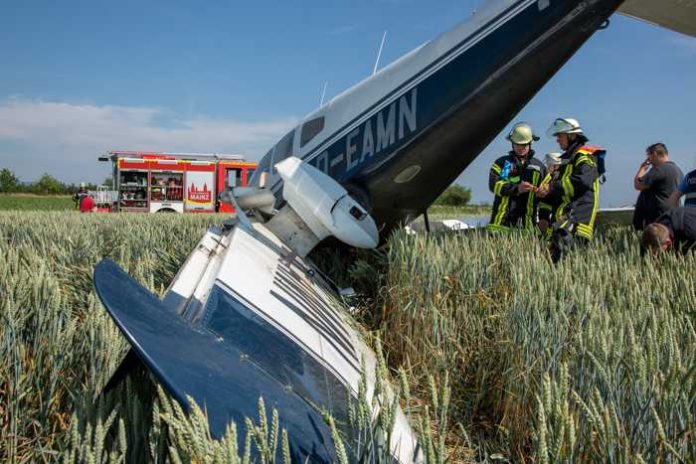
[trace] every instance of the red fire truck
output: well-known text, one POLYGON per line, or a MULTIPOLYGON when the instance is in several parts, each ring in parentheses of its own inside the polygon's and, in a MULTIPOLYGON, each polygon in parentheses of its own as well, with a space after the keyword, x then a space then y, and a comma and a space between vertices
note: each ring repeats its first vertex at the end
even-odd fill
POLYGON ((247 185, 258 163, 244 161, 243 157, 237 155, 122 151, 111 151, 105 156, 100 157, 99 161, 109 161, 113 163, 114 191, 107 195, 102 204, 96 199, 102 211, 105 206, 112 211, 201 213, 234 212, 233 205, 218 201, 218 194, 227 188, 247 185))

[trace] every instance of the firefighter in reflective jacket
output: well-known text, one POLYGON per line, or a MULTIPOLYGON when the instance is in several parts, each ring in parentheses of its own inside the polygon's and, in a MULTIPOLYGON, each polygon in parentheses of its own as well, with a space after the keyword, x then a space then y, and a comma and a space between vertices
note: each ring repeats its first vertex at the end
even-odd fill
POLYGON ((540 139, 533 134, 532 128, 526 123, 517 123, 506 138, 512 143, 512 151, 506 156, 497 159, 491 168, 489 175, 489 188, 495 196, 492 214, 489 226, 489 230, 504 230, 510 227, 517 227, 532 229, 536 223, 536 202, 535 193, 546 173, 544 165, 538 160, 534 158, 532 147, 533 142, 540 139))
POLYGON ((599 205, 600 173, 598 167, 598 159, 603 160, 604 150, 585 145, 588 141, 578 121, 570 118, 558 118, 549 129, 548 134, 555 137, 564 153, 561 158, 561 174, 557 180, 539 189, 537 195, 545 201, 560 200, 551 238, 551 258, 556 263, 568 248, 577 243, 589 242, 593 238, 596 214, 599 205))

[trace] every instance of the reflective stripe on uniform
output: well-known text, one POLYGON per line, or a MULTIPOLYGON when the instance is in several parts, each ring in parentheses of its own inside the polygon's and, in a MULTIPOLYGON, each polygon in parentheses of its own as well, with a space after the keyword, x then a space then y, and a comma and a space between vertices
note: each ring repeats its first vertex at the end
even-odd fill
POLYGON ((496 184, 494 186, 494 194, 497 196, 502 196, 502 189, 507 183, 506 181, 502 181, 503 180, 496 182, 496 184))
POLYGON ((580 155, 575 161, 573 165, 578 166, 582 164, 587 164, 593 167, 595 166, 595 164, 594 159, 587 155, 580 155))
POLYGON ((552 177, 550 173, 547 173, 542 181, 541 180, 540 186, 542 186, 547 185, 551 183, 552 177))
POLYGON ((558 215, 562 215, 565 214, 565 208, 569 205, 572 198, 574 194, 574 188, 570 180, 570 176, 573 170, 573 164, 567 164, 564 172, 561 178, 562 189, 563 189, 562 201, 558 209, 558 215))
POLYGON ((508 227, 496 224, 489 224, 488 223, 487 228, 489 231, 498 232, 508 231, 509 229, 508 227))
POLYGON ((502 171, 502 168, 496 164, 494 163, 491 168, 492 171, 499 175, 502 171))
POLYGON ((593 229, 589 226, 585 224, 577 224, 576 227, 575 231, 576 235, 578 235, 590 240, 593 238, 593 229))
POLYGON ((594 189, 593 202, 593 206, 592 210, 589 224, 589 228, 593 231, 599 203, 599 194, 600 186, 599 179, 596 179, 593 184, 594 189))
MULTIPOLYGON (((535 196, 533 192, 529 192, 528 194, 526 214, 525 215, 525 224, 527 228, 531 229, 533 226, 533 222, 534 204, 535 196)), ((535 171, 532 176, 532 183, 534 186, 538 186, 540 174, 540 172, 535 171)))
POLYGON ((502 197, 500 205, 497 213, 492 224, 495 225, 501 225, 506 213, 509 202, 509 197, 502 197))

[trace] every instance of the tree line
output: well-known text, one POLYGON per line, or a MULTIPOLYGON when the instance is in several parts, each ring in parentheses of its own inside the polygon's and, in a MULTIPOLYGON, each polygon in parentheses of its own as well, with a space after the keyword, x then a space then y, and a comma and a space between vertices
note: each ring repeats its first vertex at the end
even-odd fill
MULTIPOLYGON (((11 169, 3 168, 0 171, 0 193, 25 193, 43 195, 62 195, 73 194, 78 191, 80 185, 64 183, 45 172, 37 181, 29 183, 21 181, 11 169)), ((87 190, 96 190, 98 185, 87 183, 87 190)), ((111 180, 107 179, 110 185, 111 180)))
POLYGON ((447 188, 437 199, 434 203, 434 205, 449 206, 464 206, 468 205, 471 199, 472 193, 469 188, 456 184, 447 188))
MULTIPOLYGON (((45 172, 36 182, 31 183, 21 182, 14 172, 6 168, 0 169, 0 193, 26 193, 44 195, 50 195, 73 194, 78 191, 79 186, 75 184, 70 184, 64 183, 45 172)), ((447 188, 434 203, 435 205, 454 206, 464 206, 470 203, 472 193, 470 189, 459 185, 454 185, 447 188)), ((87 190, 96 190, 98 185, 87 183, 87 190)), ((112 183, 111 178, 107 178, 103 184, 110 187, 112 183)))

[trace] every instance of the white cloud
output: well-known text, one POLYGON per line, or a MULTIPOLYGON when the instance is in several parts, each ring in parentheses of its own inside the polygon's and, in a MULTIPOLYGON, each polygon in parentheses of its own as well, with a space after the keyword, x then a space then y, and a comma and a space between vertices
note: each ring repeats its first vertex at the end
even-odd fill
POLYGON ((109 171, 97 162, 97 157, 109 150, 120 149, 184 152, 228 153, 243 154, 254 161, 298 121, 295 117, 289 117, 268 121, 251 122, 213 118, 202 115, 192 118, 181 118, 161 108, 104 106, 12 98, 0 103, 0 166, 12 169, 23 179, 32 180, 47 172, 67 182, 102 180, 109 171), (166 125, 159 123, 163 118, 167 121, 166 125))

